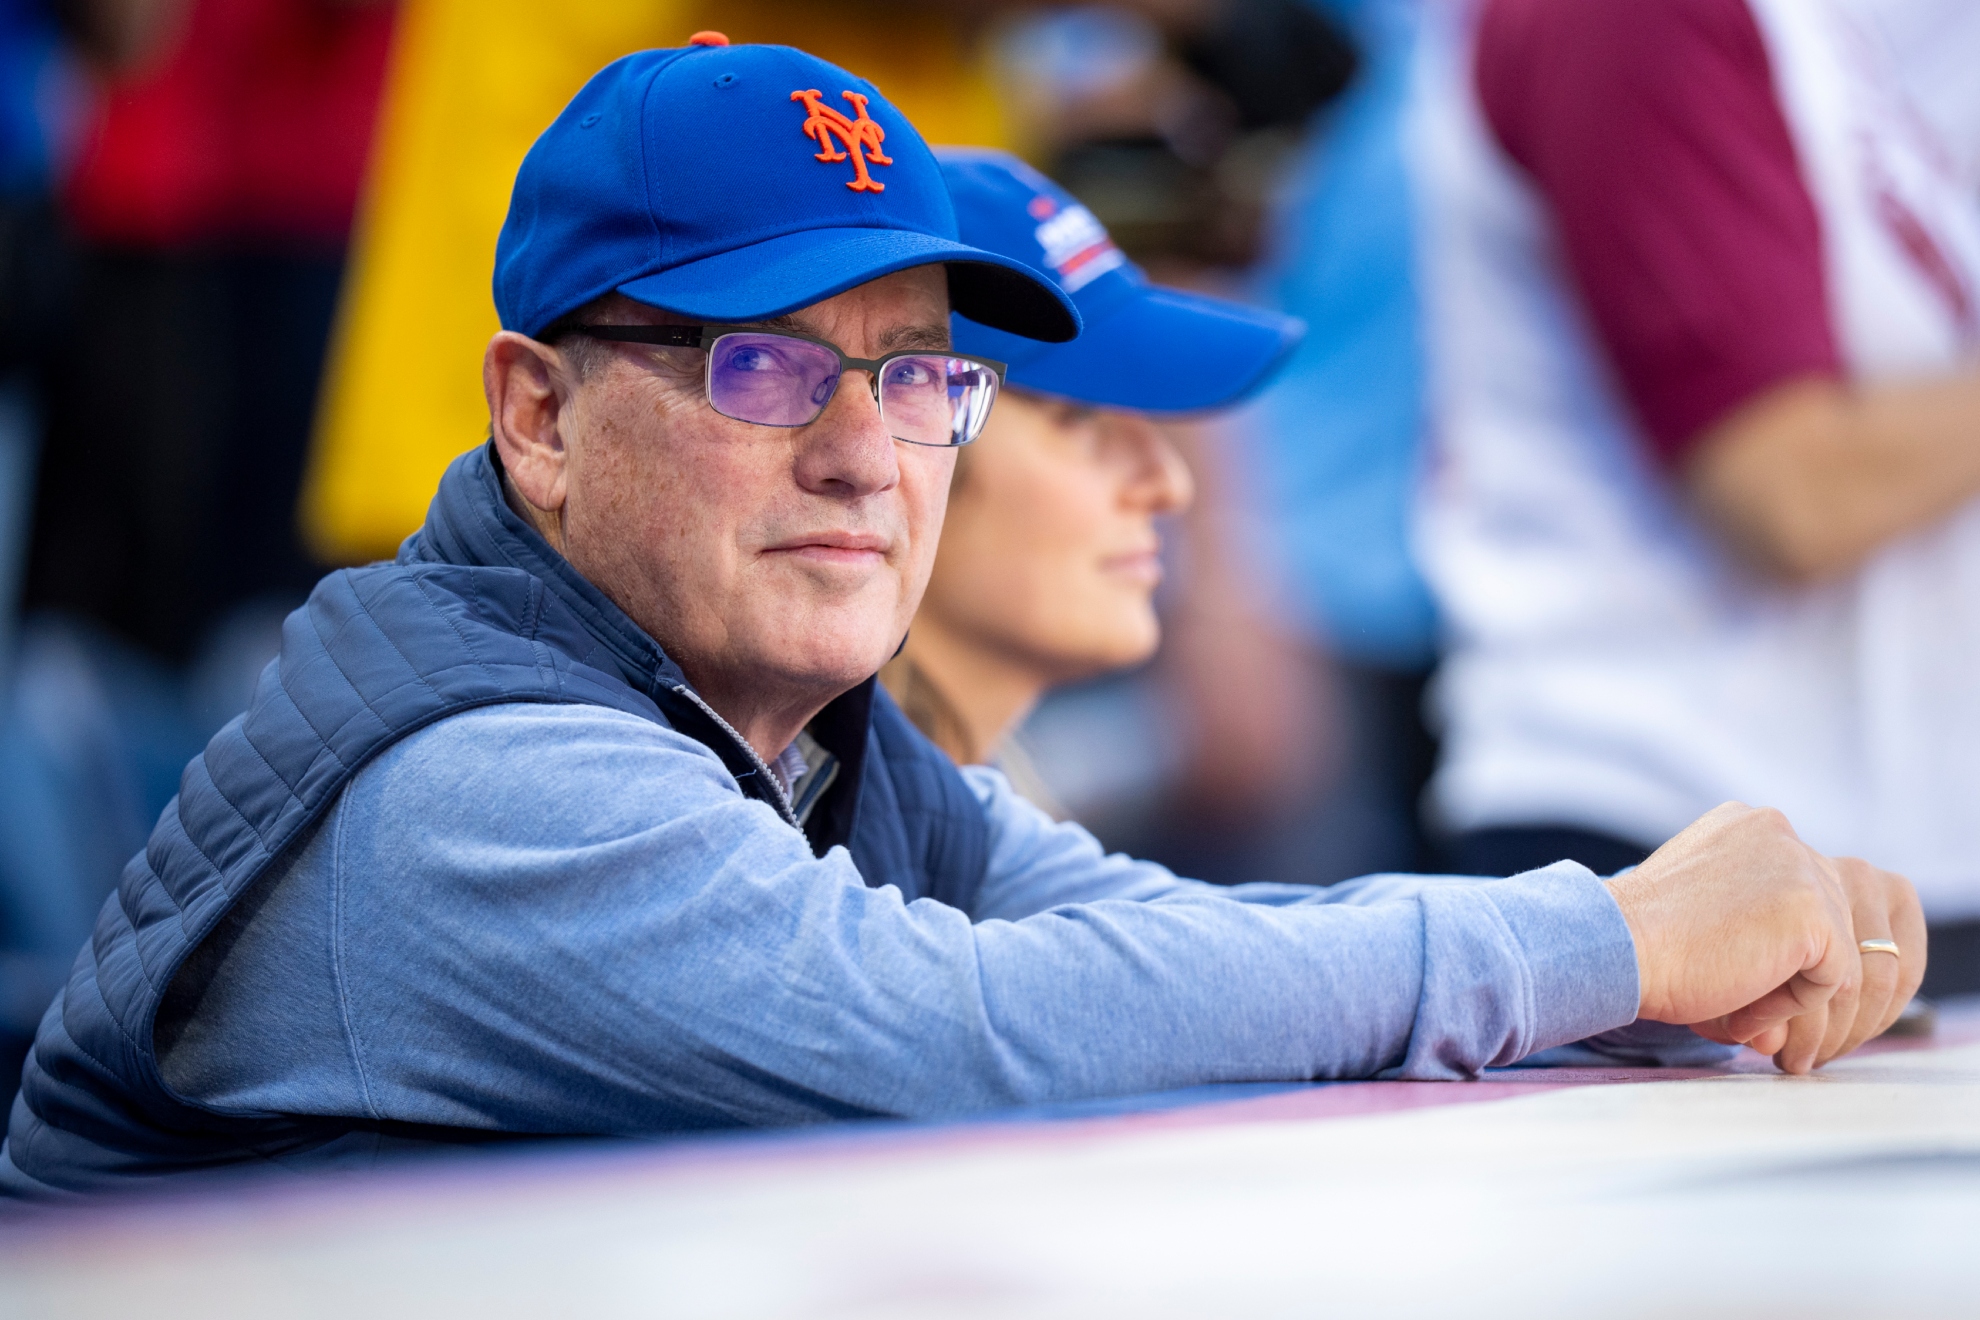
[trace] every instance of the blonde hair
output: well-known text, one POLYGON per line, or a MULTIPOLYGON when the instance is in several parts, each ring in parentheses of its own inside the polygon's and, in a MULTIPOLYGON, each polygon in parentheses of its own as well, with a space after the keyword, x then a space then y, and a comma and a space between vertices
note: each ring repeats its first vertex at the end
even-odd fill
POLYGON ((910 721, 932 742, 959 764, 972 764, 982 759, 965 724, 952 702, 943 694, 919 665, 902 652, 891 660, 880 670, 879 679, 910 721))

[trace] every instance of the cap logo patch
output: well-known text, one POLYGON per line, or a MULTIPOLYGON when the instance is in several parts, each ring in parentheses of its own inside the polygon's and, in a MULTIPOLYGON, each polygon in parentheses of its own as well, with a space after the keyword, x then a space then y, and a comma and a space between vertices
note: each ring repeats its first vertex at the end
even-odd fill
POLYGON ((816 89, 791 92, 790 100, 804 103, 809 114, 800 129, 822 148, 814 157, 821 162, 853 161, 856 176, 845 185, 851 190, 876 193, 884 191, 885 185, 870 177, 868 165, 890 165, 894 162, 880 150, 886 136, 883 127, 867 115, 868 96, 848 90, 840 95, 855 108, 856 118, 851 118, 821 103, 822 93, 816 89))
POLYGON ((1057 273, 1066 292, 1075 293, 1100 276, 1125 264, 1127 258, 1114 244, 1099 221, 1084 205, 1074 205, 1060 211, 1036 227, 1035 237, 1043 251, 1043 263, 1057 273))

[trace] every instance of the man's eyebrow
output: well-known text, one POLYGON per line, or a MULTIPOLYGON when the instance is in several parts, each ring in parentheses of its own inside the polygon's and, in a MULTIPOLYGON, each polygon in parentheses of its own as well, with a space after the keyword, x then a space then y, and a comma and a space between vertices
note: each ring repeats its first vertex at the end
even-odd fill
POLYGON ((939 323, 895 327, 880 336, 880 344, 883 352, 904 349, 933 350, 946 350, 952 345, 949 324, 945 320, 939 323))
MULTIPOLYGON (((881 353, 903 350, 924 350, 945 351, 952 345, 948 322, 944 322, 895 326, 879 335, 877 345, 881 353)), ((788 332, 825 339, 812 327, 801 322, 796 314, 786 314, 754 323, 756 327, 766 330, 788 332)))

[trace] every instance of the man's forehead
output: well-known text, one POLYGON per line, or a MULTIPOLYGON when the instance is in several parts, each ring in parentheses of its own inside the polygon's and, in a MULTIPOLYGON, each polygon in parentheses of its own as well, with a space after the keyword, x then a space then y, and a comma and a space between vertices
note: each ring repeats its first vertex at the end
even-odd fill
POLYGON ((873 351, 889 351, 905 348, 945 348, 950 344, 946 272, 941 266, 912 268, 863 284, 834 297, 759 323, 767 328, 786 329, 826 339, 845 333, 848 316, 866 331, 873 351))
MULTIPOLYGON (((951 343, 947 318, 935 321, 914 318, 883 324, 873 335, 873 350, 883 352, 905 349, 947 349, 951 343)), ((817 308, 805 308, 795 312, 752 324, 765 329, 789 331, 827 340, 834 338, 829 316, 817 314, 817 308)))
MULTIPOLYGON (((861 319, 872 327, 871 351, 884 352, 906 349, 946 350, 952 344, 945 285, 938 285, 938 298, 926 301, 940 305, 917 307, 900 306, 882 311, 868 311, 861 319)), ((914 301, 910 280, 928 270, 940 272, 941 267, 924 267, 896 273, 821 302, 774 317, 732 324, 742 327, 786 331, 828 340, 844 332, 841 313, 849 303, 870 301, 853 297, 882 283, 906 295, 889 300, 900 304, 914 301)), ((615 293, 608 295, 592 319, 653 324, 700 324, 700 320, 615 293)))

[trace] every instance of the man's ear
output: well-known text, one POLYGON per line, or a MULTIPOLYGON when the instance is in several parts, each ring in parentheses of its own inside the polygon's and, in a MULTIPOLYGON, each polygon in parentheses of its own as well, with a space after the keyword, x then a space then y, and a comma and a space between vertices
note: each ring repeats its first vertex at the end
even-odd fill
POLYGON ((554 348, 512 331, 501 331, 492 338, 484 355, 483 375, 491 422, 491 431, 509 481, 518 495, 543 514, 555 515, 565 502, 567 446, 571 379, 569 369, 554 348))

